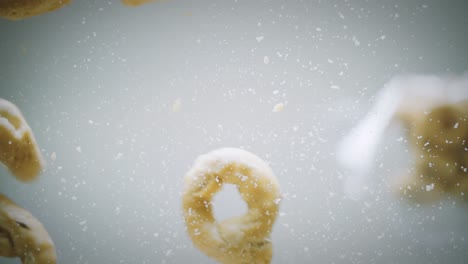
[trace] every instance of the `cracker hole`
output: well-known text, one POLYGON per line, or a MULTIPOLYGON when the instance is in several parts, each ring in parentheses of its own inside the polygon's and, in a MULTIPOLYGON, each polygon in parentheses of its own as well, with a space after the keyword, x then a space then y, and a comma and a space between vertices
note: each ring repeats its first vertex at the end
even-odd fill
POLYGON ((214 196, 213 201, 213 207, 214 215, 217 221, 222 221, 229 218, 242 215, 247 213, 248 209, 247 205, 242 198, 235 185, 231 184, 224 184, 221 190, 214 196))

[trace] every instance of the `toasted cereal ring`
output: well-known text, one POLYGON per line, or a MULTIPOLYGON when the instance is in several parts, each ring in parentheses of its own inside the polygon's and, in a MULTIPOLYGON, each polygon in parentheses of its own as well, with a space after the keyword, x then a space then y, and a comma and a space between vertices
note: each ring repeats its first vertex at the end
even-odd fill
POLYGON ((44 162, 33 134, 20 111, 15 105, 10 102, 0 98, 0 160, 11 172, 18 180, 26 182, 35 179, 39 173, 44 169, 44 162))
POLYGON ((0 17, 12 20, 18 20, 30 17, 35 16, 58 9, 70 3, 72 0, 0 0, 0 17))
POLYGON ((127 6, 134 7, 138 6, 155 1, 156 0, 122 0, 122 3, 127 6))
POLYGON ((0 193, 0 256, 5 257, 16 257, 20 258, 23 264, 56 264, 56 259, 55 247, 52 240, 43 225, 33 216, 26 210, 17 205, 5 196, 0 193))
POLYGON ((468 99, 459 103, 445 104, 423 112, 415 113, 403 120, 407 133, 408 142, 411 144, 412 150, 416 159, 413 173, 399 179, 396 186, 398 191, 405 197, 421 203, 432 203, 439 200, 444 196, 455 198, 466 202, 468 201, 465 196, 468 192, 468 99))
POLYGON ((270 236, 279 208, 281 197, 278 182, 268 164, 253 154, 244 150, 231 148, 225 148, 213 151, 198 157, 190 171, 186 174, 183 195, 183 207, 186 226, 189 234, 195 246, 207 255, 224 264, 242 264, 246 263, 266 264, 271 262, 272 254, 272 245, 270 236), (233 184, 237 186, 242 198, 248 206, 248 210, 246 214, 219 222, 214 218, 212 208, 212 200, 214 196, 222 187, 224 183, 233 184))
POLYGON ((444 196, 452 197, 467 201, 465 197, 468 190, 468 92, 468 74, 457 76, 410 75, 393 78, 377 95, 375 103, 368 113, 343 139, 338 145, 336 156, 338 161, 346 171, 345 192, 352 198, 359 198, 364 193, 366 182, 372 171, 374 161, 380 142, 386 138, 386 131, 397 122, 401 123, 406 133, 406 137, 411 146, 414 163, 411 174, 394 180, 393 189, 399 194, 418 202, 432 202, 440 200, 444 196))

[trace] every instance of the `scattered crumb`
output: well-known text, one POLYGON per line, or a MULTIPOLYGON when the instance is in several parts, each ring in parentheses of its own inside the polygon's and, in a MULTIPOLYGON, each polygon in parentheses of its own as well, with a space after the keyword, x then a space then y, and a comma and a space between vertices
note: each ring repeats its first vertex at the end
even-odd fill
POLYGON ((279 103, 274 106, 272 111, 275 112, 279 112, 283 111, 285 106, 284 103, 279 103))
POLYGON ((174 101, 172 105, 172 111, 175 112, 179 112, 181 110, 182 104, 181 100, 182 99, 178 98, 175 100, 174 101))
POLYGON ((432 184, 426 185, 426 191, 428 192, 433 190, 434 188, 434 183, 430 183, 432 184))

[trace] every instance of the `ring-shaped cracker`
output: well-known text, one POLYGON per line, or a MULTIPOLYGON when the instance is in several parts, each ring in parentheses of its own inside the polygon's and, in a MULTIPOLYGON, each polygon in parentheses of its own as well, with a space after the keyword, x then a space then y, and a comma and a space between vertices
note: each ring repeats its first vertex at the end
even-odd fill
POLYGON ((16 257, 20 258, 23 264, 56 264, 56 259, 55 246, 47 231, 42 224, 31 213, 17 205, 5 196, 0 193, 0 256, 12 258, 16 257))
POLYGON ((209 256, 224 264, 239 264, 248 263, 265 264, 270 263, 272 256, 272 245, 270 236, 278 211, 281 197, 278 182, 268 164, 253 154, 244 150, 231 148, 225 148, 210 152, 197 158, 191 170, 186 174, 183 197, 183 205, 185 221, 189 235, 197 248, 209 256), (225 183, 236 185, 242 198, 248 206, 248 210, 246 214, 219 222, 213 217, 212 199, 225 183))
POLYGON ((15 105, 8 101, 0 98, 0 162, 4 164, 18 180, 25 182, 35 179, 39 173, 44 169, 44 162, 33 134, 25 119, 18 108, 15 105))
POLYGON ((43 14, 49 12, 54 11, 70 3, 72 0, 0 0, 0 17, 12 20, 18 20, 35 16, 43 14))

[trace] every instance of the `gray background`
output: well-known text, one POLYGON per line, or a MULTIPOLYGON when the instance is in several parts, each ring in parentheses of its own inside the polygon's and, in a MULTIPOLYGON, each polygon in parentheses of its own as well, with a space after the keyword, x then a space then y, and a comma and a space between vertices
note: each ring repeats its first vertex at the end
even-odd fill
MULTIPOLYGON (((393 76, 407 73, 460 74, 468 69, 468 1, 357 1, 206 1, 162 1, 130 9, 115 1, 95 1, 75 0, 71 5, 49 14, 17 22, 0 20, 0 96, 17 104, 27 119, 47 160, 47 171, 33 184, 18 183, 4 168, 0 169, 0 190, 37 216, 45 225, 56 244, 60 263, 215 263, 194 247, 185 231, 181 207, 182 178, 198 155, 219 147, 242 147, 269 161, 277 176, 285 198, 273 233, 274 263, 466 263, 468 259, 468 207, 449 200, 427 206, 414 205, 391 194, 389 180, 411 169, 408 148, 397 128, 389 132, 379 151, 369 191, 363 200, 353 202, 344 195, 341 185, 345 174, 335 162, 335 143, 369 108, 376 92, 393 76), (281 102, 287 104, 283 112, 273 113, 273 106, 281 102), (182 102, 180 112, 170 110, 175 100, 182 102), (55 151, 56 161, 50 158, 55 151)), ((215 198, 215 213, 220 219, 238 214, 246 208, 236 191, 229 186, 215 198)), ((0 259, 0 263, 21 263, 17 260, 0 259)))

